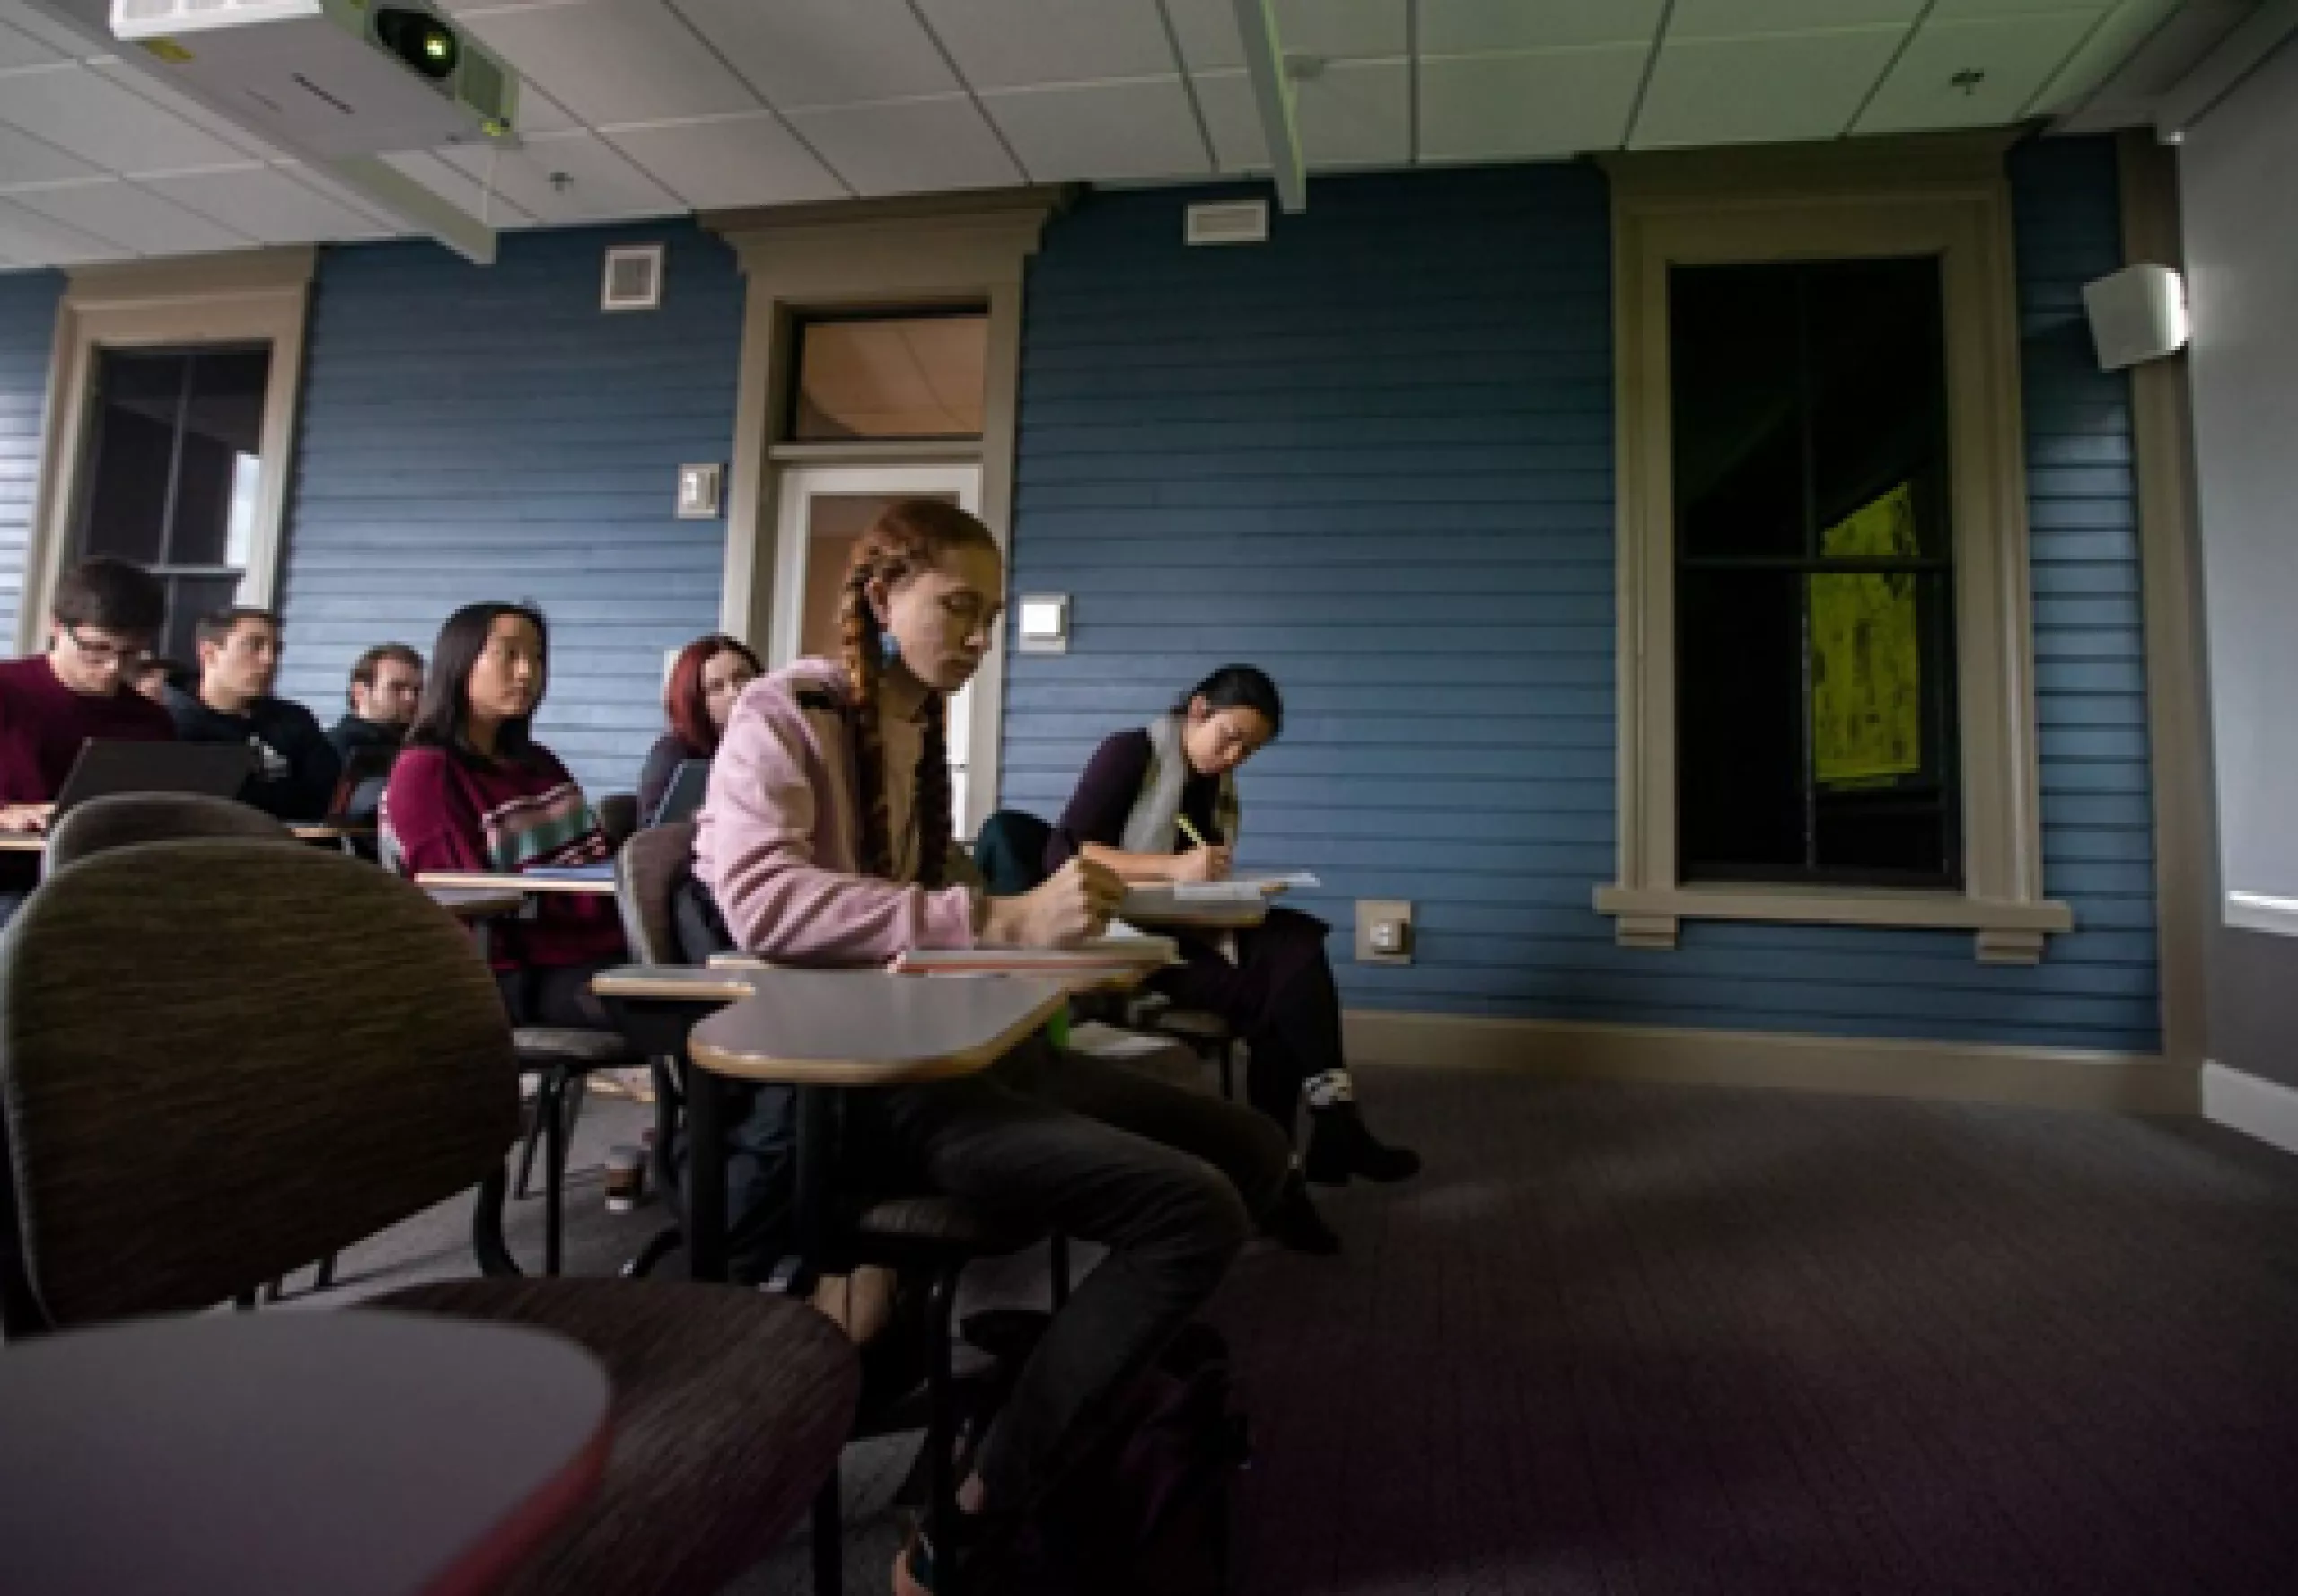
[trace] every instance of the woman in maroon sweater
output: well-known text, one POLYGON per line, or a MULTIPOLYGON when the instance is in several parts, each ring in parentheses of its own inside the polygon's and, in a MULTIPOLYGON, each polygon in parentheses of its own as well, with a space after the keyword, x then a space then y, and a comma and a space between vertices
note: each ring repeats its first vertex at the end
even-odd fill
MULTIPOLYGON (((406 874, 441 871, 512 872, 602 863, 612 852, 595 814, 565 767, 530 734, 547 683, 547 627, 539 612, 511 603, 480 603, 456 611, 439 634, 419 715, 391 775, 380 814, 383 856, 406 874)), ((615 906, 602 896, 539 894, 533 918, 502 924, 493 938, 492 961, 514 1024, 605 1027, 609 1020, 588 987, 592 972, 627 958, 615 906)))

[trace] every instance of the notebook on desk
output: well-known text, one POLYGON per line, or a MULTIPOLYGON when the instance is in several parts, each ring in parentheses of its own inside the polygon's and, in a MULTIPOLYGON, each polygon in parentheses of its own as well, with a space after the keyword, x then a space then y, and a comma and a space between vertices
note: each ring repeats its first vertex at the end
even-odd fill
POLYGON ((610 861, 585 864, 564 866, 536 866, 529 868, 520 873, 539 880, 575 882, 612 882, 615 879, 615 864, 610 861))

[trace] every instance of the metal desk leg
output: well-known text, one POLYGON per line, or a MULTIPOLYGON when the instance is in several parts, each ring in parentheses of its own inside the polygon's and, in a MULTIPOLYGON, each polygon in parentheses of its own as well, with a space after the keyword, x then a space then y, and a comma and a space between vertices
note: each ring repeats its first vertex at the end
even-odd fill
POLYGON ((723 1283, 727 1277, 726 1181, 727 1153, 724 1122, 724 1085, 714 1074, 689 1062, 687 1073, 687 1106, 690 1193, 685 1217, 690 1279, 723 1283))
POLYGON ((829 1088, 801 1086, 795 1089, 795 1145, 794 1237, 797 1266, 787 1285, 788 1294, 802 1298, 810 1294, 825 1268, 835 1102, 829 1088))
POLYGON ((483 1181, 477 1191, 472 1221, 473 1249, 483 1275, 491 1277, 515 1277, 523 1274, 508 1250, 503 1229, 504 1212, 508 1188, 507 1171, 498 1168, 483 1181))

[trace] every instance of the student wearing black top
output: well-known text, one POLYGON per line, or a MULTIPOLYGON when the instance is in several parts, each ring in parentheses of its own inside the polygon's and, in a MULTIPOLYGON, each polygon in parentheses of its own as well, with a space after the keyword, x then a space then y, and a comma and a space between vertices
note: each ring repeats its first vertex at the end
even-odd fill
MULTIPOLYGON (((1087 766, 1048 843, 1044 865, 1051 871, 1079 853, 1134 882, 1215 881, 1229 875, 1241 815, 1233 773, 1282 730, 1283 706, 1274 681, 1252 666, 1230 666, 1212 674, 1146 728, 1119 732, 1104 741, 1087 766)), ((1417 1174, 1421 1161, 1412 1152, 1382 1144, 1364 1123, 1343 1050, 1339 997, 1326 950, 1327 924, 1305 913, 1276 906, 1261 926, 1236 934, 1232 951, 1215 939, 1182 937, 1183 964, 1157 976, 1152 985, 1183 1006, 1217 1013, 1250 1048, 1248 1098, 1292 1136, 1300 1103, 1306 1100, 1311 1128, 1302 1167, 1309 1181, 1340 1186, 1353 1177, 1395 1182, 1417 1174)), ((1305 1250, 1329 1250, 1329 1233, 1297 1204, 1280 1218, 1280 1235, 1305 1250)))
POLYGON ((196 634, 200 669, 197 680, 171 683, 167 702, 180 741, 236 743, 250 750, 250 775, 240 795, 242 801, 285 820, 311 820, 323 818, 330 808, 342 766, 338 755, 308 707, 271 696, 280 660, 281 629, 277 618, 268 610, 244 607, 229 609, 201 618, 196 634))
POLYGON ((354 664, 346 692, 348 711, 328 733, 329 741, 346 762, 355 750, 367 747, 400 748, 416 718, 424 684, 424 661, 417 650, 402 643, 387 643, 366 649, 354 664))
POLYGON ((670 729, 649 749, 638 783, 637 796, 642 823, 652 821, 682 763, 714 759, 726 722, 743 688, 764 672, 755 653, 733 637, 713 634, 694 640, 681 650, 666 681, 663 702, 670 729))

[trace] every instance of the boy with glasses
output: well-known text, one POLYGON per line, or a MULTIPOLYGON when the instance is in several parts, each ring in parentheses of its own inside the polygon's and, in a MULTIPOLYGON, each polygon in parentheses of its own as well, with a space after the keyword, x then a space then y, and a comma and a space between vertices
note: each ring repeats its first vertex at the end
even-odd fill
POLYGON ((168 741, 176 734, 169 712, 136 690, 136 680, 165 620, 165 591, 160 580, 128 562, 101 557, 87 560, 61 576, 53 600, 48 653, 0 663, 0 831, 43 830, 55 798, 87 741, 168 741))

